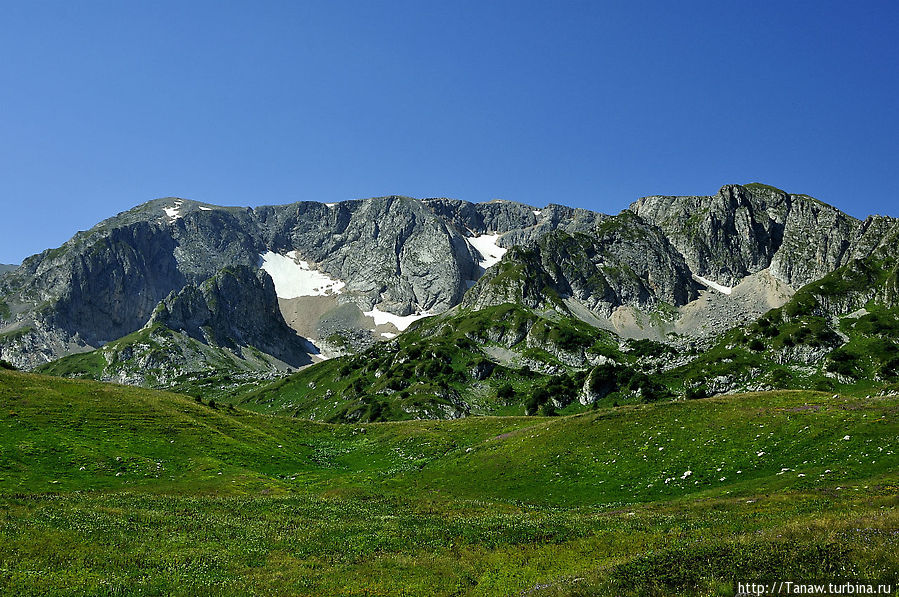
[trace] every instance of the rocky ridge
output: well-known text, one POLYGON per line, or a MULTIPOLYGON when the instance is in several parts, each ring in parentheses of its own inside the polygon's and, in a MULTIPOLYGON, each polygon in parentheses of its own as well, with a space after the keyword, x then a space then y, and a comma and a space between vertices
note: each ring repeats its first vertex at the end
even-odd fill
MULTIPOLYGON (((758 309, 780 306, 799 287, 849 263, 895 246, 896 220, 875 216, 862 222, 805 195, 791 195, 764 185, 729 185, 707 197, 645 197, 615 217, 553 204, 540 209, 504 200, 478 204, 448 199, 418 200, 394 196, 326 204, 310 202, 255 208, 225 208, 171 197, 148 202, 77 234, 63 246, 26 259, 19 268, 0 277, 0 357, 26 369, 64 355, 96 349, 154 323, 171 325, 195 340, 222 346, 243 341, 244 331, 226 325, 229 318, 256 313, 255 330, 277 329, 285 320, 273 305, 295 299, 294 313, 307 311, 304 300, 318 300, 321 316, 304 327, 315 344, 359 334, 359 346, 370 345, 370 332, 352 327, 366 321, 384 337, 392 337, 421 315, 442 313, 457 305, 473 310, 508 303, 577 319, 627 336, 669 339, 670 334, 714 335, 722 331, 683 327, 690 318, 702 320, 701 298, 714 295, 715 320, 730 328, 758 316, 758 309), (220 272, 232 268, 244 272, 242 288, 253 286, 244 274, 267 266, 266 257, 278 264, 252 288, 254 311, 214 312, 203 289, 220 272), (763 273, 784 286, 769 300, 755 303, 732 288, 763 273), (312 287, 311 279, 331 281, 295 298, 286 297, 286 286, 312 287)), ((287 340, 282 329, 263 350, 281 363, 298 362, 316 347, 287 340)))

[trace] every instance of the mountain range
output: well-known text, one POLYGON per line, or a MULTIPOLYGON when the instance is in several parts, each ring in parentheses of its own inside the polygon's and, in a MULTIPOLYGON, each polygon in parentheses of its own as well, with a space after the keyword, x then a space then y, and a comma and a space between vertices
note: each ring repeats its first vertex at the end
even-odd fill
POLYGON ((155 199, 104 221, 0 275, 0 358, 19 368, 218 396, 258 410, 329 420, 372 420, 573 411, 593 405, 694 397, 754 389, 863 387, 875 392, 899 380, 899 327, 896 323, 899 220, 879 215, 861 221, 813 198, 754 183, 725 186, 711 196, 641 198, 617 216, 552 204, 540 208, 500 199, 485 203, 390 196, 329 204, 309 202, 255 208, 223 207, 176 198, 155 199))

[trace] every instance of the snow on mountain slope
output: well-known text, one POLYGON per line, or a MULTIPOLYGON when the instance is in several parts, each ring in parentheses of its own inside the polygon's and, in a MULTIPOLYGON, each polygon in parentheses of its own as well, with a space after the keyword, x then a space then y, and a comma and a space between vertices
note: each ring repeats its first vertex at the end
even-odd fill
POLYGON ((313 269, 309 265, 307 261, 298 260, 297 251, 290 251, 285 256, 270 251, 260 255, 262 263, 260 267, 270 275, 274 283, 277 296, 283 299, 288 299, 306 296, 324 296, 334 294, 340 294, 345 285, 343 281, 333 279, 326 274, 313 269))
POLYGON ((466 237, 469 243, 481 254, 482 258, 478 263, 482 268, 486 269, 498 262, 508 250, 497 245, 500 234, 486 234, 475 237, 466 237))

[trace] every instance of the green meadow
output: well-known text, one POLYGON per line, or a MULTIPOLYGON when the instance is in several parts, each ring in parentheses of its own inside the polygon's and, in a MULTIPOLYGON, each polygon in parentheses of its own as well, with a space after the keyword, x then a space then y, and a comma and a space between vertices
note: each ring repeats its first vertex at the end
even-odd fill
POLYGON ((451 421, 410 421, 356 424, 326 424, 254 412, 165 392, 0 370, 0 594, 20 595, 733 595, 733 579, 790 578, 795 579, 850 578, 899 583, 899 397, 865 397, 806 391, 786 391, 602 408, 562 417, 472 417, 451 421))

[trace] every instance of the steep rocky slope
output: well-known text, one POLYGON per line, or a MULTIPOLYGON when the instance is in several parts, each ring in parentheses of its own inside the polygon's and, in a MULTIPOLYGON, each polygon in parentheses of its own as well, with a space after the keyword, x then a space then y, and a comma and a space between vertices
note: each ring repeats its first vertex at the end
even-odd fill
POLYGON ((726 185, 715 195, 707 197, 646 197, 635 202, 629 209, 647 221, 659 227, 683 256, 695 274, 726 287, 734 286, 746 276, 768 268, 774 276, 796 289, 822 277, 854 259, 866 257, 881 243, 895 222, 891 217, 873 216, 862 222, 807 195, 794 195, 766 185, 752 184, 744 186, 726 185))
MULTIPOLYGON (((92 349, 142 328, 160 300, 190 284, 200 284, 222 268, 238 266, 257 267, 265 260, 288 259, 287 266, 274 269, 276 290, 282 299, 297 298, 293 288, 311 275, 327 276, 341 283, 337 304, 352 304, 362 312, 387 314, 400 317, 445 309, 459 302, 466 288, 484 271, 480 264, 485 259, 470 241, 481 229, 460 231, 429 208, 429 203, 401 197, 386 197, 328 205, 312 202, 261 208, 222 208, 179 199, 158 199, 136 207, 75 236, 63 246, 28 258, 19 268, 0 279, 0 334, 14 334, 16 343, 0 343, 0 357, 24 367, 32 367, 65 354, 92 349)), ((471 206, 474 213, 484 210, 495 235, 507 231, 514 218, 502 213, 525 213, 518 225, 535 226, 534 210, 504 201, 487 207, 471 206)), ((301 296, 320 296, 318 289, 307 289, 301 296)))
MULTIPOLYGON (((547 377, 546 387, 579 387, 553 404, 564 409, 574 395, 587 404, 608 385, 627 384, 629 397, 665 394, 639 377, 684 367, 722 341, 727 330, 744 326, 785 305, 806 284, 851 275, 855 268, 896 259, 898 221, 877 215, 862 222, 805 195, 792 195, 766 185, 727 185, 714 195, 702 197, 645 197, 615 217, 553 204, 540 209, 505 201, 474 204, 456 200, 386 197, 325 204, 310 202, 256 208, 224 208, 178 199, 154 200, 105 221, 60 247, 29 258, 19 268, 0 277, 0 357, 21 367, 34 367, 65 355, 55 371, 159 386, 182 378, 201 379, 217 367, 269 375, 310 362, 310 355, 327 358, 358 351, 359 355, 326 367, 363 367, 366 358, 382 363, 369 373, 397 380, 396 371, 415 376, 428 369, 429 343, 447 340, 434 329, 465 330, 441 371, 456 381, 442 386, 393 383, 382 388, 384 396, 405 391, 407 416, 457 416, 472 411, 489 412, 484 398, 499 388, 481 377, 486 369, 505 367, 512 384, 527 385, 521 367, 547 377), (164 337, 174 356, 168 369, 146 356, 162 354, 147 339, 164 337), (503 319, 486 323, 482 314, 504 309, 503 319), (134 371, 142 367, 153 372, 149 379, 134 371), (600 334, 607 348, 598 350, 600 334)), ((819 299, 833 318, 872 302, 891 310, 890 293, 863 279, 846 294, 819 299)), ((357 376, 338 375, 358 388, 326 386, 353 401, 371 395, 357 376)), ((690 384, 667 380, 669 392, 686 392, 690 384)), ((728 391, 727 384, 705 385, 708 391, 728 391)))
POLYGON ((148 322, 142 329, 105 345, 95 351, 67 356, 37 368, 42 372, 154 387, 173 387, 189 392, 195 386, 229 383, 235 380, 254 381, 277 376, 287 370, 312 363, 309 353, 315 353, 315 347, 286 325, 281 315, 271 279, 264 271, 243 266, 224 269, 198 286, 189 284, 178 292, 173 292, 156 306, 148 322))

